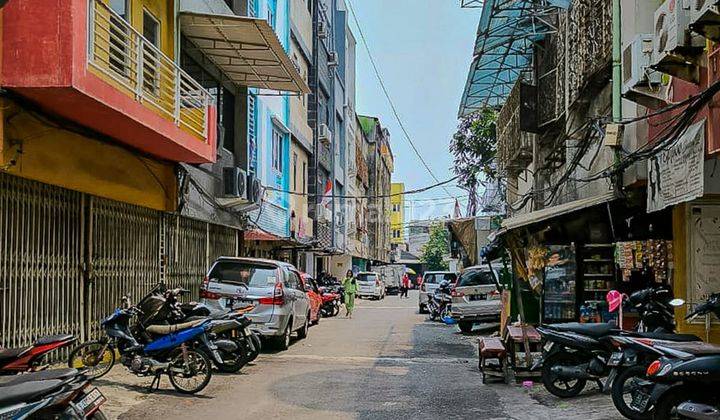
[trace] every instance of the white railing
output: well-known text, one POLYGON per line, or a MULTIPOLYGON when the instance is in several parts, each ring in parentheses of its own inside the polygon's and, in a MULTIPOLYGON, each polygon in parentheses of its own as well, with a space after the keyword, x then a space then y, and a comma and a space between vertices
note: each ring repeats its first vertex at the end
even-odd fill
POLYGON ((212 95, 172 60, 101 0, 89 0, 88 63, 118 84, 138 101, 151 108, 184 129, 207 141, 208 119, 208 108, 213 100, 212 95))

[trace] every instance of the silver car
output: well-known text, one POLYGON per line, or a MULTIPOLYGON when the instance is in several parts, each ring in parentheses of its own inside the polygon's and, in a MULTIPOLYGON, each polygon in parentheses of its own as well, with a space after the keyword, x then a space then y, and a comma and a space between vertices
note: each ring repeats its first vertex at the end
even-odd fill
POLYGON ((490 267, 482 266, 474 266, 466 269, 462 272, 452 294, 451 317, 456 320, 461 331, 467 333, 472 330, 474 322, 499 321, 501 312, 501 293, 496 280, 498 273, 494 268, 491 272, 490 267))
POLYGON ((295 332, 300 340, 307 336, 310 319, 310 305, 300 279, 300 274, 293 265, 278 261, 250 258, 219 257, 212 265, 201 287, 200 295, 202 302, 214 309, 230 309, 251 304, 256 306, 247 316, 254 322, 249 328, 270 339, 279 349, 287 349, 290 343, 291 334, 295 332))
POLYGON ((457 279, 457 273, 450 271, 429 271, 424 273, 420 290, 418 301, 419 313, 427 313, 427 303, 429 298, 435 291, 443 280, 447 280, 454 285, 457 279))

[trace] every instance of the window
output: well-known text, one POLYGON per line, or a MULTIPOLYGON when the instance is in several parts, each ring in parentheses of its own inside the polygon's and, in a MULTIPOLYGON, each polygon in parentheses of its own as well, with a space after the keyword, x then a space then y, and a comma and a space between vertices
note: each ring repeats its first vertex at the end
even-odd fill
POLYGON ((301 290, 301 282, 299 277, 297 273, 293 271, 288 271, 287 273, 287 277, 286 286, 292 289, 301 290))
POLYGON ((222 110, 220 114, 221 119, 222 143, 223 148, 233 153, 235 152, 235 95, 227 89, 223 88, 222 91, 222 110))
POLYGON ((277 1, 275 0, 269 0, 268 3, 268 15, 267 19, 269 23, 274 30, 276 30, 276 17, 275 15, 277 7, 277 1))
POLYGON ((487 270, 470 270, 463 273, 460 278, 458 286, 468 286, 491 285, 496 285, 495 279, 493 275, 494 274, 487 270))
POLYGON ((400 212, 400 204, 394 203, 392 208, 393 210, 391 211, 398 213, 396 212, 400 212))
POLYGON ((395 229, 394 231, 393 229, 393 238, 397 239, 401 238, 401 231, 399 229, 395 229))
POLYGON ((128 65, 127 64, 128 56, 127 46, 129 43, 129 34, 126 25, 130 12, 128 0, 110 0, 109 6, 117 15, 112 14, 110 17, 110 32, 109 37, 110 41, 109 58, 110 67, 116 72, 122 76, 127 76, 128 65))
POLYGON ((160 23, 153 15, 146 10, 143 10, 143 36, 154 48, 148 46, 144 47, 143 54, 143 86, 145 90, 153 94, 157 95, 159 88, 158 74, 161 65, 159 59, 156 49, 160 48, 159 39, 160 41, 160 23))
POLYGON ((278 271, 276 267, 268 265, 259 265, 245 262, 225 261, 218 261, 212 269, 209 278, 213 281, 225 284, 244 284, 251 287, 266 287, 274 285, 277 281, 278 271))
POLYGON ((302 165, 302 188, 301 192, 303 193, 307 193, 307 162, 304 161, 302 165))
POLYGON ((293 180, 292 187, 293 191, 297 191, 297 169, 298 157, 297 153, 293 152, 292 163, 293 180))
POLYGON ((277 127, 273 126, 272 133, 272 168, 276 171, 281 173, 283 169, 282 162, 283 135, 277 127))

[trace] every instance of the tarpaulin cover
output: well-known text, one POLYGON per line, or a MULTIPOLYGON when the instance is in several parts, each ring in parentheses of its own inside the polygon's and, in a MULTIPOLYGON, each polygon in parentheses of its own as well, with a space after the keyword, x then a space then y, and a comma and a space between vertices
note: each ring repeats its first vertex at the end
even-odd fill
POLYGON ((467 218, 463 219, 458 219, 449 221, 448 225, 450 229, 465 250, 472 265, 478 264, 477 257, 477 232, 475 228, 475 218, 467 218))

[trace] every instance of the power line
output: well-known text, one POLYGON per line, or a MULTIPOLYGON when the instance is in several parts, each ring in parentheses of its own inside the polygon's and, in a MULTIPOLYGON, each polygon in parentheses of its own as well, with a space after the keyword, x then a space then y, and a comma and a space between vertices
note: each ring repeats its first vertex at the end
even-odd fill
MULTIPOLYGON (((399 113, 391 97, 378 68, 371 52, 358 18, 356 14, 351 0, 347 0, 347 4, 354 21, 358 29, 361 40, 366 51, 377 79, 401 130, 416 155, 431 176, 436 182, 440 183, 440 181, 422 156, 412 140, 406 128, 399 115, 399 113)), ((453 196, 446 187, 442 186, 447 195, 452 198, 453 196)))
POLYGON ((366 196, 340 195, 332 194, 328 195, 320 194, 314 194, 284 190, 268 186, 264 187, 266 190, 298 196, 332 198, 353 199, 370 199, 389 198, 399 196, 422 193, 435 188, 443 186, 457 180, 458 176, 424 187, 403 192, 366 196))

